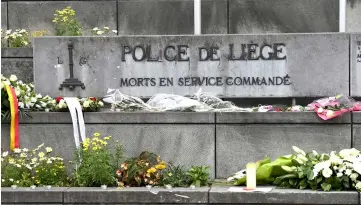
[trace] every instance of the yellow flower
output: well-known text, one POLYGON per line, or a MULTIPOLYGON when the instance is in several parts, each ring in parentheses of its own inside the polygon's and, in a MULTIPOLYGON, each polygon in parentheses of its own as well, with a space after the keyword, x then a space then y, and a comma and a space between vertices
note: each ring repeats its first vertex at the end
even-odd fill
POLYGON ((42 152, 39 152, 38 155, 41 159, 42 158, 46 155, 42 152))
POLYGON ((97 132, 95 133, 94 134, 95 137, 99 137, 100 135, 101 134, 97 132))
POLYGON ((148 172, 146 173, 155 173, 157 171, 156 168, 152 167, 146 171, 148 172))
POLYGON ((96 147, 91 148, 95 151, 99 148, 95 146, 96 147))
POLYGON ((155 164, 155 168, 161 170, 166 168, 166 165, 161 164, 157 164, 156 166, 155 164))

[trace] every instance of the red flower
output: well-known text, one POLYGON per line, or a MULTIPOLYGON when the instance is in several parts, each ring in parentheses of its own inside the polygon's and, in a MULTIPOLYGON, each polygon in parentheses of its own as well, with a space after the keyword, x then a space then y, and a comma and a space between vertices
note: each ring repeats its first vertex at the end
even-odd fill
POLYGON ((59 103, 61 99, 62 101, 63 99, 63 97, 58 96, 56 99, 56 102, 59 103))
POLYGON ((93 97, 88 98, 93 101, 96 101, 96 99, 97 98, 93 97))
POLYGON ((282 111, 281 108, 276 108, 276 112, 281 112, 282 111))
POLYGON ((120 176, 121 175, 121 171, 119 170, 117 170, 116 173, 116 175, 120 176))

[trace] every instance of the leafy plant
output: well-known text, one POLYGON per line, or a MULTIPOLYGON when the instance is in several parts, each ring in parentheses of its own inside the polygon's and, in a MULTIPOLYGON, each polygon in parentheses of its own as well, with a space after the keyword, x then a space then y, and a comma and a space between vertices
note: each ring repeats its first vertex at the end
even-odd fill
POLYGON ((29 33, 27 30, 23 29, 16 29, 13 33, 12 30, 7 30, 3 35, 3 31, 1 29, 1 36, 2 46, 5 47, 8 42, 9 47, 26 47, 30 45, 29 37, 29 33))
POLYGON ((163 174, 162 180, 160 185, 170 185, 173 187, 187 187, 189 184, 190 178, 187 174, 185 170, 182 166, 176 166, 172 164, 170 164, 163 174))
POLYGON ((57 36, 81 36, 82 34, 82 27, 81 25, 76 18, 76 14, 74 10, 69 6, 61 10, 56 10, 56 13, 54 14, 55 18, 54 17, 53 22, 55 25, 55 31, 57 36))
POLYGON ((160 156, 150 152, 145 151, 141 153, 139 157, 126 160, 125 162, 121 164, 120 168, 116 171, 116 175, 118 180, 118 186, 137 186, 154 185, 158 185, 160 182, 162 174, 162 170, 166 169, 166 163, 160 160, 160 156))
POLYGON ((66 185, 66 175, 65 166, 62 158, 51 156, 52 148, 46 146, 45 150, 40 150, 43 146, 43 144, 37 147, 37 148, 30 151, 26 148, 22 149, 15 148, 13 153, 3 152, 1 158, 2 163, 1 164, 2 168, 1 172, 2 176, 2 186, 7 186, 16 185, 20 186, 43 185, 62 186, 66 185))
POLYGON ((45 30, 37 30, 39 31, 35 31, 32 33, 32 37, 40 37, 45 36, 47 31, 45 30))
POLYGON ((107 145, 107 141, 110 140, 111 136, 103 137, 102 139, 99 133, 94 133, 93 139, 87 138, 82 144, 82 148, 78 149, 76 155, 76 169, 74 175, 74 185, 79 186, 91 187, 105 185, 111 186, 116 184, 116 180, 114 174, 114 169, 112 163, 112 159, 113 157, 107 145))
POLYGON ((187 174, 190 178, 190 185, 194 185, 197 187, 204 186, 208 185, 209 179, 209 167, 203 166, 192 166, 190 170, 186 172, 188 173, 187 174))

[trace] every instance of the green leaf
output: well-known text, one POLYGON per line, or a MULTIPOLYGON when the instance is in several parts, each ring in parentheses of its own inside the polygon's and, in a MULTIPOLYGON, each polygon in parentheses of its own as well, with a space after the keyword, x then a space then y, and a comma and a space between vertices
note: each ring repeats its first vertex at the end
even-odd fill
POLYGON ((303 181, 300 181, 299 186, 300 189, 306 189, 307 187, 307 182, 305 180, 301 180, 303 181))
POLYGON ((321 186, 324 191, 330 191, 332 187, 331 184, 327 183, 322 183, 321 186))

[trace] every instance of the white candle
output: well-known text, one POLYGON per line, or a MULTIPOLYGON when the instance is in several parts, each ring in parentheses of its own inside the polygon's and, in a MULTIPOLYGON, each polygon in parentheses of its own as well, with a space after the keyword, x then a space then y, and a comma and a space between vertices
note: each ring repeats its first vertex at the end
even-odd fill
POLYGON ((247 189, 251 190, 252 189, 256 189, 256 164, 254 163, 248 163, 246 169, 247 188, 247 189))

